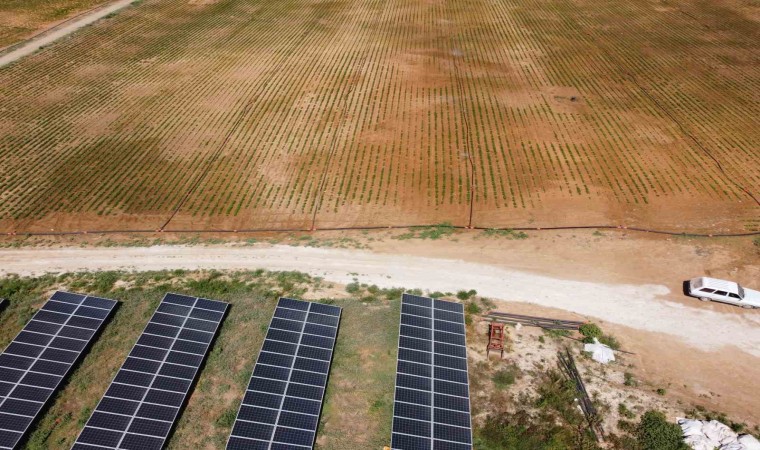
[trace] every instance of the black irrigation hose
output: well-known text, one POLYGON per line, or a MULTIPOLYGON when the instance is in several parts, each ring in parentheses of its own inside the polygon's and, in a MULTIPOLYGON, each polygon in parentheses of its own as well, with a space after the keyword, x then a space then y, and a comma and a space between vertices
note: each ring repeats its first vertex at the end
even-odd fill
MULTIPOLYGON (((272 228, 230 229, 183 229, 171 230, 137 229, 92 230, 49 232, 14 231, 6 232, 6 236, 64 236, 94 234, 153 234, 157 233, 174 234, 247 233, 277 233, 300 232, 329 231, 363 231, 397 229, 409 229, 434 227, 438 225, 392 225, 390 226, 339 227, 327 227, 314 229, 302 228, 272 228)), ((760 231, 755 231, 740 233, 699 233, 681 232, 633 227, 609 225, 587 225, 583 226, 524 227, 489 227, 447 226, 449 228, 467 230, 528 231, 550 231, 596 229, 624 231, 631 231, 671 236, 692 237, 737 237, 760 236, 760 231)))

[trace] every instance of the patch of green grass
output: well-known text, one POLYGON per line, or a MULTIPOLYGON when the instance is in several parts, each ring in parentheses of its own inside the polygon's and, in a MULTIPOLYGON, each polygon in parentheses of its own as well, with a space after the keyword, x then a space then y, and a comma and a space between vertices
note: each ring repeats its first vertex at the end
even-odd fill
POLYGON ((492 377, 492 380, 495 386, 500 389, 504 389, 512 385, 520 375, 519 368, 513 365, 511 365, 496 371, 492 377))
POLYGON ((404 240, 413 239, 426 239, 437 240, 451 235, 456 231, 452 224, 448 222, 443 223, 431 226, 415 227, 408 232, 394 237, 394 239, 404 240))
POLYGON ((547 336, 557 339, 564 337, 568 337, 571 334, 569 330, 547 329, 543 329, 543 333, 547 336))
POLYGON ((510 229, 502 229, 490 228, 492 229, 487 229, 482 233, 487 237, 494 237, 511 239, 518 240, 523 240, 528 238, 530 236, 528 234, 522 231, 517 231, 510 229))

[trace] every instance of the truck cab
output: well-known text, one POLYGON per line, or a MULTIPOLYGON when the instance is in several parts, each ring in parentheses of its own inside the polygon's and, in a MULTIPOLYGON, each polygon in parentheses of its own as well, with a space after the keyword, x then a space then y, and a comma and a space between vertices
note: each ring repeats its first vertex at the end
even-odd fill
POLYGON ((746 308, 760 308, 760 292, 744 288, 736 282, 728 281, 705 277, 699 277, 690 280, 688 286, 688 294, 703 301, 715 301, 740 306, 746 308))

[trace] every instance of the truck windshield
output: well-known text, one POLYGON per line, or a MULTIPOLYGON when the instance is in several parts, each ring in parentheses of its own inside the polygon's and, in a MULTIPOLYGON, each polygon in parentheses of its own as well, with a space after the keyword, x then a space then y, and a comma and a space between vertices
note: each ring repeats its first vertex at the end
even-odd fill
POLYGON ((739 285, 738 286, 738 294, 741 299, 743 299, 745 295, 744 289, 739 285))

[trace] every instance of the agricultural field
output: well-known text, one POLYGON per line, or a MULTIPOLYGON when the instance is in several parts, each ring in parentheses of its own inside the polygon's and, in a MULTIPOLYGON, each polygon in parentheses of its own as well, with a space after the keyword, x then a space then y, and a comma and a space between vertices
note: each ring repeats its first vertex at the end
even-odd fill
POLYGON ((145 0, 0 71, 0 231, 292 229, 435 224, 488 227, 595 225, 628 225, 684 231, 741 232, 760 230, 760 88, 758 8, 751 0, 685 1, 633 0, 629 2, 574 0, 283 0, 145 0))
POLYGON ((106 0, 4 0, 0 6, 0 49, 10 46, 37 33, 42 31, 59 22, 104 3, 106 0))

